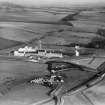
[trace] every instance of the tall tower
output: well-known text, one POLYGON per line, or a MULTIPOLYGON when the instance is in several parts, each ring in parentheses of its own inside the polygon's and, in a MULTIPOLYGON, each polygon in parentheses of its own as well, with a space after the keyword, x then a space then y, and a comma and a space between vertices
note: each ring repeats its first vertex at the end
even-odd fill
POLYGON ((76 57, 80 56, 80 52, 79 51, 80 48, 77 44, 75 47, 75 56, 78 56, 76 57))
POLYGON ((43 41, 39 40, 39 49, 42 49, 42 42, 43 41))

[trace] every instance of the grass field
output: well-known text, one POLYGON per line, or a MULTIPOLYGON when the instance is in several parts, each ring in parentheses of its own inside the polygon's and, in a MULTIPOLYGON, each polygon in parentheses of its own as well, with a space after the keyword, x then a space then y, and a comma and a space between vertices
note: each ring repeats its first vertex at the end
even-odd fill
POLYGON ((22 43, 22 42, 11 40, 6 39, 2 38, 0 38, 0 50, 6 49, 9 48, 23 44, 22 43))
MULTIPOLYGON (((26 45, 34 46, 38 45, 38 40, 41 40, 44 48, 50 48, 63 50, 65 54, 70 54, 74 55, 74 47, 71 48, 69 45, 74 43, 79 44, 87 44, 91 42, 96 38, 105 39, 103 35, 103 37, 96 33, 99 28, 104 28, 105 26, 105 21, 104 16, 105 8, 101 8, 93 7, 89 8, 85 7, 71 8, 50 7, 36 8, 27 8, 19 7, 16 5, 10 5, 4 4, 2 5, 4 6, 0 5, 0 50, 4 53, 11 52, 9 51, 13 50, 18 47, 26 45), (7 51, 5 50, 8 49, 7 51)), ((39 102, 45 99, 47 99, 50 97, 46 94, 50 91, 50 89, 43 86, 41 86, 34 84, 27 83, 27 81, 34 79, 34 77, 44 75, 48 73, 47 69, 47 65, 20 61, 18 60, 11 61, 11 59, 2 56, 1 58, 0 56, 0 105, 28 105, 35 102, 39 102)), ((85 81, 94 75, 94 73, 83 71, 77 69, 75 70, 71 70, 63 72, 61 73, 66 76, 65 81, 63 85, 63 89, 61 94, 67 90, 69 90, 85 81)), ((73 105, 78 105, 77 103, 72 103, 77 101, 80 105, 84 105, 84 103, 89 104, 90 105, 90 104, 84 97, 84 96, 79 93, 75 96, 75 95, 70 97, 66 96, 65 95, 64 101, 64 105, 70 105, 67 103, 75 104, 73 105)), ((88 91, 84 92, 86 93, 88 97, 92 97, 92 102, 95 103, 101 100, 103 103, 104 101, 100 99, 105 97, 104 96, 100 96, 100 94, 104 94, 104 92, 99 92, 100 88, 96 88, 97 90, 94 89, 87 92, 88 91), (92 96, 96 96, 95 98, 92 96)), ((100 55, 104 54, 104 50, 100 50, 90 49, 88 48, 84 49, 80 48, 82 49, 80 52, 82 56, 83 54, 88 56, 88 53, 96 54, 97 52, 97 56, 100 52, 100 55)), ((104 85, 102 89, 104 90, 104 85)), ((93 65, 89 65, 87 66, 91 66, 93 65)), ((99 105, 101 104, 97 104, 95 105, 99 105)), ((51 104, 54 105, 54 103, 51 104)))
POLYGON ((47 65, 43 64, 36 64, 28 62, 16 61, 11 61, 4 59, 6 60, 1 59, 0 62, 0 98, 0 103, 1 105, 12 104, 16 105, 29 104, 36 102, 38 102, 46 99, 50 97, 46 94, 50 91, 50 89, 42 86, 30 84, 29 81, 30 81, 36 77, 45 75, 49 72, 45 69, 47 69, 47 65))

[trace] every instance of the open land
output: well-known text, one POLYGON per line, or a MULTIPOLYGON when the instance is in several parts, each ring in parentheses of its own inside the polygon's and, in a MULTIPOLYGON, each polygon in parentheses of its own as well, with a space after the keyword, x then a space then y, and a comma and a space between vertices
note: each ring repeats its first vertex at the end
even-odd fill
POLYGON ((1 3, 0 6, 0 105, 59 105, 79 105, 95 105, 104 105, 104 95, 105 95, 104 91, 105 87, 104 79, 96 85, 92 87, 85 83, 90 83, 94 76, 96 77, 97 73, 104 72, 105 52, 105 18, 104 20, 105 12, 105 8, 100 6, 98 7, 86 7, 66 8, 56 7, 30 8, 8 3, 1 3), (55 89, 53 95, 58 97, 52 97, 47 94, 51 91, 51 88, 36 84, 32 84, 28 81, 34 80, 33 79, 38 77, 42 77, 49 74, 48 68, 48 64, 27 62, 22 58, 14 57, 8 55, 11 50, 15 50, 26 45, 34 47, 38 45, 38 40, 42 40, 42 48, 58 49, 64 54, 65 58, 62 60, 58 59, 58 61, 64 61, 70 64, 72 63, 75 64, 73 67, 59 72, 62 77, 63 75, 64 81, 59 89, 55 89), (81 46, 80 53, 80 57, 75 57, 74 46, 77 44, 81 46), (84 86, 88 89, 83 90, 80 87, 84 86), (81 91, 74 92, 80 88, 82 90, 81 91), (100 71, 100 64, 102 66, 100 71), (99 58, 93 58, 96 57, 101 57, 99 58), (58 102, 61 98, 60 103, 58 102), (98 30, 103 29, 100 31, 98 30), (53 98, 59 98, 58 99, 53 98))

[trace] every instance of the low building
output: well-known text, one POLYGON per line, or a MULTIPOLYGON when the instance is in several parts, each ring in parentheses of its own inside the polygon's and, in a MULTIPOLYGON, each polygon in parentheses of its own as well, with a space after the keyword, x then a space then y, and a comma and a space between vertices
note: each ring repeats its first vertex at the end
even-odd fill
POLYGON ((57 57, 62 58, 63 56, 63 54, 59 52, 53 51, 55 50, 47 49, 43 49, 36 51, 39 53, 37 55, 49 58, 57 57))
POLYGON ((26 46, 27 47, 21 48, 17 49, 19 50, 14 51, 14 56, 38 56, 42 57, 51 58, 55 57, 58 58, 56 57, 62 58, 63 56, 63 54, 61 52, 55 51, 51 49, 38 49, 38 47, 34 48, 26 46))

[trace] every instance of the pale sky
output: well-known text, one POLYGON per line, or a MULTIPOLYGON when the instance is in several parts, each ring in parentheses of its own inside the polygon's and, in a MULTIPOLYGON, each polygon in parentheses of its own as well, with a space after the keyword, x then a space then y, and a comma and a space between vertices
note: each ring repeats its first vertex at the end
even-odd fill
POLYGON ((98 3, 105 2, 105 0, 0 0, 1 1, 7 1, 21 4, 26 4, 39 5, 54 5, 55 4, 59 5, 63 5, 66 4, 64 5, 75 4, 88 3, 93 3, 100 2, 98 3))

